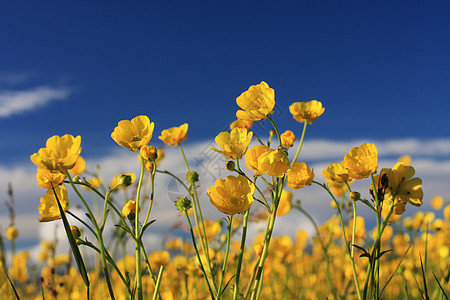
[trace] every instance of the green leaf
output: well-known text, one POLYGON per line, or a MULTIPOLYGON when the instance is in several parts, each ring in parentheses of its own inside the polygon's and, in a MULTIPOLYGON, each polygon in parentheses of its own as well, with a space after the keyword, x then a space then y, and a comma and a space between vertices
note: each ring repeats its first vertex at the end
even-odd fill
POLYGON ((388 250, 382 251, 376 258, 376 259, 380 259, 384 254, 388 252, 392 251, 394 250, 390 249, 388 250))

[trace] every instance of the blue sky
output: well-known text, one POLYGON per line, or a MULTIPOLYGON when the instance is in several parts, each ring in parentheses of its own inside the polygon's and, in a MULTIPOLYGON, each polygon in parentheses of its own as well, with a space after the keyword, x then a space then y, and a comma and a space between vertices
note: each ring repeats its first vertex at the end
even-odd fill
MULTIPOLYGON (((348 145, 347 149, 358 145, 351 141, 376 141, 397 143, 396 151, 386 152, 390 159, 411 152, 431 163, 441 162, 445 167, 450 155, 449 140, 450 48, 448 18, 450 3, 446 1, 381 1, 377 2, 351 1, 234 1, 223 3, 212 1, 137 1, 133 3, 114 1, 79 2, 75 3, 48 1, 7 1, 0 4, 0 171, 24 174, 33 169, 29 156, 43 146, 49 136, 69 133, 82 136, 83 156, 91 162, 124 153, 109 136, 119 121, 146 113, 155 124, 154 146, 162 145, 157 137, 162 130, 189 122, 188 144, 209 142, 234 119, 237 106, 234 100, 251 85, 264 80, 275 90, 277 109, 275 118, 281 130, 291 129, 300 135, 301 125, 292 118, 288 110, 289 104, 299 101, 320 100, 326 108, 324 115, 308 128, 307 139, 348 145)), ((26 194, 16 202, 24 207, 30 203, 26 194)), ((38 196, 34 195, 33 213, 37 214, 38 196)), ((19 174, 15 183, 18 190, 21 183, 19 174)), ((261 135, 270 125, 263 123, 261 135)), ((345 156, 346 149, 338 153, 345 156)), ((0 191, 4 197, 5 186, 0 191)))

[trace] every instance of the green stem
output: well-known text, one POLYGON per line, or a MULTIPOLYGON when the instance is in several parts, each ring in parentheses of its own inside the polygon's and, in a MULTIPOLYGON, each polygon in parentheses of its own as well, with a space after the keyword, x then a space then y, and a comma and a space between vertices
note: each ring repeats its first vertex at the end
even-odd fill
POLYGON ((239 294, 239 289, 240 275, 243 257, 245 246, 246 236, 247 232, 248 218, 249 214, 249 210, 248 210, 244 213, 243 226, 243 231, 241 241, 240 251, 239 253, 237 269, 236 273, 234 290, 233 295, 233 300, 236 300, 239 294))
POLYGON ((296 162, 296 161, 298 157, 302 147, 305 135, 306 129, 308 123, 305 120, 303 129, 302 134, 298 148, 293 160, 292 159, 291 166, 296 162))
POLYGON ((143 300, 142 278, 141 271, 141 245, 139 241, 139 235, 140 231, 139 226, 139 221, 140 201, 140 197, 145 167, 144 159, 140 155, 141 163, 141 171, 139 180, 138 185, 136 197, 136 206, 134 227, 136 240, 135 239, 136 261, 136 287, 138 294, 138 299, 143 300))
POLYGON ((197 247, 193 230, 192 224, 188 215, 187 211, 185 209, 184 213, 187 220, 190 231, 191 236, 193 243, 194 248, 199 262, 200 268, 204 276, 208 289, 210 293, 211 299, 215 299, 214 296, 214 294, 211 288, 211 286, 209 282, 208 277, 205 270, 203 266, 203 263, 200 257, 200 255, 197 247))
POLYGON ((276 133, 278 138, 279 146, 283 145, 282 144, 281 137, 280 133, 276 124, 270 115, 267 116, 269 120, 272 124, 276 133))
POLYGON ((221 292, 227 266, 228 259, 231 239, 231 228, 233 217, 233 215, 231 215, 228 222, 227 227, 227 240, 225 256, 222 268, 221 278, 219 284, 218 288, 217 295, 216 299, 219 299, 222 293, 223 292, 221 292))
POLYGON ((158 276, 156 283, 154 292, 152 300, 156 300, 158 295, 159 295, 159 289, 162 277, 164 270, 164 265, 161 265, 160 268, 158 276))

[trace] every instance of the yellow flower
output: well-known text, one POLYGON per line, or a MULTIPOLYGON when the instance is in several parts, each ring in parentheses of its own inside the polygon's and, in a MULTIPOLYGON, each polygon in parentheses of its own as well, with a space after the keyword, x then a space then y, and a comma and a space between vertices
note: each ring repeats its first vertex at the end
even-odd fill
POLYGON ((160 266, 164 265, 165 267, 170 261, 170 254, 168 251, 164 250, 163 251, 159 251, 153 252, 148 256, 148 258, 152 265, 152 269, 159 270, 160 266))
POLYGON ((432 198, 431 203, 432 208, 436 210, 440 210, 443 206, 444 202, 444 199, 440 196, 436 196, 432 198))
MULTIPOLYGON (((103 181, 104 180, 99 177, 96 176, 91 179, 85 179, 87 183, 91 185, 94 189, 97 189, 102 185, 103 181)), ((91 189, 83 185, 81 185, 82 188, 87 190, 91 189)))
POLYGON ((244 128, 248 130, 252 127, 253 123, 253 121, 243 120, 238 120, 240 119, 233 121, 230 125, 230 130, 234 129, 235 128, 244 128))
POLYGON ((145 145, 140 148, 140 155, 144 160, 149 161, 153 161, 157 159, 158 157, 158 151, 155 147, 146 145, 145 145))
POLYGON ((187 139, 188 124, 186 123, 178 127, 174 127, 164 130, 161 132, 161 136, 159 136, 159 139, 163 141, 165 143, 172 146, 175 146, 184 141, 187 139))
POLYGON ((19 236, 19 232, 16 227, 17 226, 12 225, 6 230, 5 235, 7 238, 7 239, 11 240, 15 239, 19 236))
MULTIPOLYGON (((388 181, 389 194, 392 195, 396 194, 395 203, 402 201, 406 204, 408 202, 415 206, 419 206, 422 204, 423 192, 421 187, 422 185, 422 180, 419 178, 411 178, 415 173, 414 167, 410 166, 406 166, 399 162, 392 169, 388 169, 384 168, 379 174, 386 174, 388 181)), ((380 175, 378 175, 373 178, 378 186, 379 185, 380 175)))
POLYGON ((154 123, 149 121, 149 117, 142 115, 136 117, 131 120, 123 120, 118 123, 111 135, 112 139, 118 144, 123 147, 129 149, 134 152, 138 149, 145 145, 149 143, 152 137, 154 128, 154 123))
POLYGON ((133 173, 117 173, 113 178, 110 183, 108 188, 112 188, 116 186, 119 182, 123 182, 124 179, 127 179, 127 182, 123 183, 125 184, 120 186, 116 189, 124 189, 130 186, 134 183, 136 179, 136 175, 133 173), (129 178, 129 182, 128 180, 129 178))
POLYGON ((20 252, 13 257, 12 264, 11 268, 9 269, 9 273, 8 273, 11 278, 12 279, 23 283, 29 280, 29 276, 27 272, 27 263, 29 256, 29 252, 25 251, 21 252, 20 252))
MULTIPOLYGON (((327 179, 327 184, 331 192, 337 197, 342 197, 348 189, 347 185, 343 182, 339 182, 328 180, 327 179)), ((335 204, 333 200, 331 203, 335 204)), ((352 182, 348 182, 349 184, 352 182)))
POLYGON ((398 160, 398 162, 400 162, 404 164, 405 166, 409 166, 412 160, 412 159, 409 155, 405 155, 401 157, 398 160))
MULTIPOLYGON (((127 217, 131 214, 135 214, 136 212, 136 201, 134 200, 130 200, 123 206, 122 211, 122 216, 127 217)), ((140 209, 139 210, 140 212, 140 209)))
POLYGON ((443 215, 446 220, 450 221, 450 204, 446 206, 443 211, 443 215))
POLYGON ((249 169, 254 171, 255 175, 261 175, 262 173, 259 169, 258 162, 258 158, 264 153, 269 150, 270 150, 270 148, 264 145, 257 145, 247 151, 245 157, 245 161, 246 165, 249 169))
POLYGON ((348 169, 350 177, 356 179, 360 179, 365 178, 375 173, 378 167, 378 153, 375 145, 373 144, 365 143, 357 147, 352 148, 349 152, 344 158, 342 163, 343 167, 348 169))
POLYGON ((254 121, 266 119, 267 115, 272 114, 275 103, 275 97, 274 90, 268 86, 266 82, 262 81, 259 85, 253 85, 246 91, 241 94, 236 100, 237 105, 244 110, 237 110, 236 115, 237 119, 242 120, 254 121))
POLYGON ((286 130, 285 132, 281 134, 281 137, 282 145, 288 147, 292 147, 295 141, 296 141, 296 137, 294 133, 290 130, 286 130))
POLYGON ((69 171, 72 175, 79 175, 83 173, 86 169, 86 163, 83 157, 79 156, 75 164, 69 171))
POLYGON ((33 163, 39 167, 48 169, 54 171, 59 171, 63 173, 74 166, 81 152, 81 139, 80 135, 75 138, 71 135, 67 134, 61 137, 55 135, 55 136, 49 138, 46 143, 46 148, 41 148, 38 152, 33 154, 30 158, 33 163))
POLYGON ((67 176, 59 171, 55 171, 49 170, 45 168, 38 167, 36 176, 37 182, 38 185, 43 188, 50 189, 57 186, 63 182, 63 181, 66 177, 67 176))
POLYGON ((277 149, 278 150, 269 149, 261 155, 258 159, 258 170, 262 173, 266 174, 270 176, 275 176, 281 178, 286 174, 290 167, 290 163, 285 152, 277 149))
POLYGON ((296 102, 289 106, 290 113, 292 114, 294 119, 300 122, 307 122, 311 124, 321 115, 322 115, 325 109, 320 101, 313 100, 308 102, 296 102))
POLYGON ((277 216, 283 216, 290 212, 292 205, 293 194, 291 191, 287 190, 283 190, 281 196, 279 204, 277 210, 277 216))
POLYGON ((309 186, 311 185, 314 178, 314 171, 310 169, 308 165, 306 163, 302 162, 295 162, 290 169, 287 174, 288 178, 288 186, 293 189, 297 189, 301 188, 305 186, 309 186))
POLYGON ((324 170, 320 173, 329 181, 333 181, 338 183, 342 183, 346 181, 350 181, 352 179, 351 178, 349 174, 349 170, 343 167, 342 164, 338 163, 332 163, 324 170))
POLYGON ((231 130, 231 133, 226 132, 222 132, 216 136, 215 140, 216 142, 222 150, 222 151, 212 148, 211 149, 222 154, 227 158, 232 159, 242 158, 253 136, 253 132, 247 133, 247 129, 243 128, 235 128, 231 130))
POLYGON ((254 202, 253 195, 255 188, 254 184, 249 181, 246 177, 242 176, 234 177, 236 176, 229 176, 224 179, 219 178, 213 186, 207 190, 211 203, 220 211, 226 214, 232 215, 244 212, 248 210, 253 202, 254 202))
POLYGON ((64 211, 67 211, 69 208, 69 204, 66 187, 64 185, 60 185, 56 187, 55 186, 54 191, 50 188, 44 196, 40 198, 39 212, 42 216, 38 218, 38 222, 46 222, 56 220, 61 218, 60 212, 56 201, 55 192, 61 205, 64 211))

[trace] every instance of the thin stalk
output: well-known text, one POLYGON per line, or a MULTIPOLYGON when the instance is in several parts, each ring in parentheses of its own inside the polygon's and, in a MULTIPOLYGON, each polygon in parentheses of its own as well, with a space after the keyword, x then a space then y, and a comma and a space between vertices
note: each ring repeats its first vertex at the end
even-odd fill
POLYGON ((292 159, 291 166, 296 162, 296 161, 298 157, 303 144, 304 139, 307 125, 308 124, 305 120, 303 129, 302 134, 298 148, 293 160, 292 159))
POLYGON ((141 171, 137 189, 136 200, 135 223, 134 221, 135 233, 136 241, 135 239, 136 261, 136 287, 138 294, 138 299, 143 300, 142 278, 141 269, 141 245, 139 241, 139 232, 140 234, 139 225, 139 221, 140 201, 140 197, 145 167, 144 159, 140 155, 141 163, 141 171))
POLYGON ((278 140, 279 144, 280 147, 282 145, 281 136, 277 126, 274 121, 270 115, 267 116, 267 117, 272 124, 277 135, 278 140))
POLYGON ((221 278, 219 284, 217 292, 216 300, 220 298, 223 282, 227 266, 228 259, 231 239, 231 228, 233 217, 233 215, 231 215, 227 225, 227 240, 225 256, 222 268, 221 278))
POLYGON ((159 295, 159 289, 162 277, 164 270, 164 265, 161 265, 158 275, 157 281, 156 282, 155 289, 153 295, 152 300, 156 300, 158 295, 159 295))
POLYGON ((244 213, 243 220, 243 231, 241 239, 241 243, 240 250, 238 258, 238 262, 235 280, 235 284, 233 294, 233 300, 236 300, 239 294, 239 288, 240 274, 241 270, 244 251, 247 232, 248 218, 249 214, 249 210, 248 210, 244 213))

